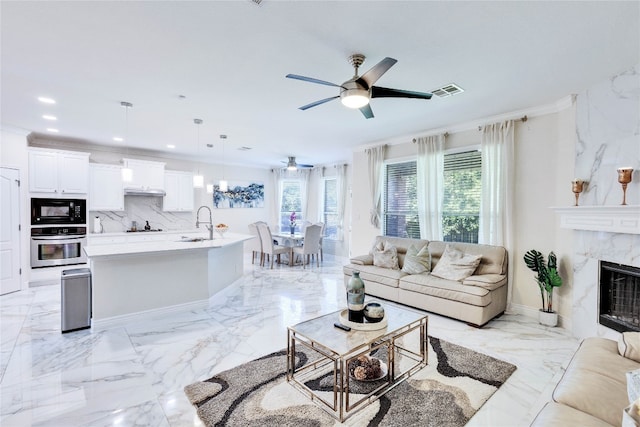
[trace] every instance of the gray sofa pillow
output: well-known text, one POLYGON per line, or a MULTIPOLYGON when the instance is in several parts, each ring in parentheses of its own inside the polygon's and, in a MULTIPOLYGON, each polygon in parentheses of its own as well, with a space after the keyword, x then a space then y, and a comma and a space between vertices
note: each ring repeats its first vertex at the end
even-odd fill
POLYGON ((473 274, 480 263, 482 256, 466 254, 448 245, 447 245, 443 254, 431 273, 433 275, 445 279, 457 281, 461 281, 473 274))

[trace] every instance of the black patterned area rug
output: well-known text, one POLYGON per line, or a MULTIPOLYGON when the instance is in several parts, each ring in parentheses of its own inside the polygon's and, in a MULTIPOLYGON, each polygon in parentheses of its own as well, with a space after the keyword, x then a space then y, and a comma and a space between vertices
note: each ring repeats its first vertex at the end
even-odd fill
MULTIPOLYGON (((429 362, 427 366, 345 421, 343 425, 360 426, 463 426, 508 378, 517 369, 514 365, 437 338, 429 337, 429 362)), ((286 351, 280 351, 252 361, 217 375, 207 380, 186 386, 185 393, 197 410, 198 415, 206 426, 330 426, 341 424, 285 380, 286 351)), ((326 375, 306 384, 328 399, 333 400, 331 392, 332 375, 326 375)), ((307 362, 308 355, 303 352, 296 352, 296 364, 307 362)))

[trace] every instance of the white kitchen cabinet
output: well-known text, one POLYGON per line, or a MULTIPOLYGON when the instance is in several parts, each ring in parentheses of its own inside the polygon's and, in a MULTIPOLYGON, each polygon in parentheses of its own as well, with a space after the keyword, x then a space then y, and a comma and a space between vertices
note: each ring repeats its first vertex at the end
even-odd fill
POLYGON ((121 173, 122 168, 118 165, 98 164, 90 164, 89 169, 90 184, 89 199, 89 211, 124 211, 124 197, 121 173))
POLYGON ((146 190, 150 189, 157 190, 163 190, 165 181, 164 176, 165 163, 159 162, 130 159, 123 159, 124 167, 132 169, 133 173, 133 178, 131 182, 125 183, 125 189, 139 189, 146 190))
POLYGON ((167 171, 165 174, 165 188, 166 194, 163 201, 163 211, 193 211, 194 207, 194 199, 193 176, 191 172, 173 171, 167 171))
POLYGON ((30 192, 41 193, 51 193, 62 196, 62 195, 87 194, 89 183, 89 175, 88 171, 89 161, 89 153, 49 150, 31 149, 29 152, 29 188, 30 192))

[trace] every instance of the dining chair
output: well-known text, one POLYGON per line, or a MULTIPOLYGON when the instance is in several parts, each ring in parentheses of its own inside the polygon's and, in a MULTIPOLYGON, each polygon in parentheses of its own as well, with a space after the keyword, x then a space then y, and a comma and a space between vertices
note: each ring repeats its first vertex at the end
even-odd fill
POLYGON ((254 261, 257 254, 259 255, 259 259, 261 266, 262 264, 263 253, 262 246, 262 242, 259 233, 257 223, 250 223, 248 226, 249 232, 254 238, 248 241, 248 246, 252 252, 252 264, 254 264, 254 261))
MULTIPOLYGON (((291 248, 278 245, 274 244, 272 234, 269 227, 266 223, 262 222, 258 222, 257 225, 258 231, 261 239, 263 256, 261 262, 261 266, 263 266, 267 255, 270 259, 271 269, 273 269, 274 258, 277 254, 278 260, 280 263, 280 254, 291 254, 291 248)), ((290 256, 290 264, 292 258, 290 256)))
POLYGON ((316 224, 305 227, 304 241, 302 247, 294 247, 292 250, 292 260, 294 255, 302 255, 303 268, 306 268, 306 265, 309 261, 311 256, 315 254, 318 268, 319 266, 319 256, 318 256, 320 248, 319 243, 321 235, 320 235, 322 227, 316 224))
POLYGON ((323 222, 319 222, 315 224, 321 226, 320 240, 319 242, 320 254, 320 261, 323 261, 323 238, 325 230, 325 223, 323 222))

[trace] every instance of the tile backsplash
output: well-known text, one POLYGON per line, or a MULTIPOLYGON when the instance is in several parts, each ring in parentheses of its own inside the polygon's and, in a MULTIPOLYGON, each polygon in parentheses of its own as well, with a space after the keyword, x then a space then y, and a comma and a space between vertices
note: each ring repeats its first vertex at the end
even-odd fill
POLYGON ((123 232, 131 228, 132 221, 136 221, 138 229, 143 229, 147 220, 152 229, 160 229, 168 231, 181 230, 189 230, 195 228, 195 212, 164 212, 162 209, 163 197, 139 196, 125 196, 125 211, 91 211, 89 221, 90 232, 94 233, 93 226, 93 220, 96 216, 100 217, 104 233, 123 232))

